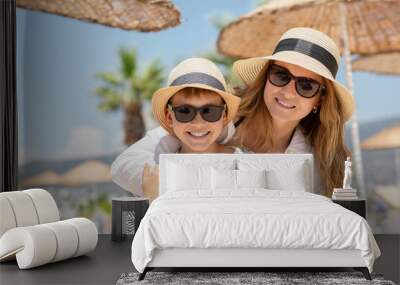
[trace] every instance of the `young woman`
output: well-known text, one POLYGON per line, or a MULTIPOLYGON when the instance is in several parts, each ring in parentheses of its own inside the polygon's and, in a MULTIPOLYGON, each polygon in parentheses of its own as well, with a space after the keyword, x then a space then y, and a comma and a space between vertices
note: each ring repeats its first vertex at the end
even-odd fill
MULTIPOLYGON (((348 90, 335 80, 340 58, 339 50, 333 40, 323 33, 309 28, 294 28, 282 35, 271 56, 246 59, 235 62, 233 69, 243 80, 247 86, 237 94, 242 98, 236 122, 226 130, 224 139, 256 153, 314 153, 314 188, 316 193, 330 196, 334 187, 338 187, 342 184, 344 163, 348 152, 343 141, 345 123, 351 116, 355 104, 352 96, 348 90)), ((139 159, 155 164, 153 155, 158 152, 171 152, 171 149, 179 147, 173 137, 167 136, 159 130, 153 130, 142 140, 130 147, 116 159, 112 166, 112 174, 114 181, 127 190, 134 186, 141 188, 141 175, 132 175, 139 166, 139 159)))
POLYGON ((238 94, 242 99, 238 114, 239 119, 236 123, 236 131, 232 141, 256 153, 313 153, 316 172, 314 184, 315 191, 330 197, 334 187, 339 187, 343 181, 344 162, 349 153, 344 143, 344 123, 350 118, 354 108, 354 99, 348 90, 335 80, 340 58, 340 54, 338 48, 332 39, 320 32, 309 28, 295 28, 286 32, 281 38, 271 56, 240 60, 234 63, 234 71, 246 82, 246 87, 238 94))

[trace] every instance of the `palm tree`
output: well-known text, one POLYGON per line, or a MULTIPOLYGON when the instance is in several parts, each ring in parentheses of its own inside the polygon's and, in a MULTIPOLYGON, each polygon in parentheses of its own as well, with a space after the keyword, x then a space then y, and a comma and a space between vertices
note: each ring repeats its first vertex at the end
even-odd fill
POLYGON ((112 211, 112 208, 111 203, 108 198, 107 194, 103 193, 98 196, 98 197, 94 198, 90 198, 88 201, 78 204, 77 209, 77 213, 81 216, 88 218, 92 218, 98 207, 103 213, 107 215, 111 215, 112 211))
POLYGON ((137 53, 135 49, 130 49, 123 48, 119 49, 120 69, 119 73, 107 72, 96 73, 96 77, 102 80, 102 85, 95 90, 95 95, 101 98, 99 109, 104 112, 114 112, 123 109, 124 113, 124 119, 123 123, 124 133, 124 143, 129 146, 130 145, 143 137, 145 133, 145 126, 142 114, 142 102, 145 100, 151 100, 153 93, 162 86, 164 79, 164 67, 159 60, 153 60, 145 69, 141 74, 138 72, 137 53))

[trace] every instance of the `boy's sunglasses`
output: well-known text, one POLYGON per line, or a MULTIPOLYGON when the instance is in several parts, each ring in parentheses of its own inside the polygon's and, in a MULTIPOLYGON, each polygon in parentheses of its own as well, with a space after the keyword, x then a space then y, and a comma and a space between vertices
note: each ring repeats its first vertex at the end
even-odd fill
POLYGON ((305 77, 297 77, 292 74, 289 70, 281 66, 275 64, 271 64, 268 68, 267 77, 270 83, 278 87, 282 87, 288 84, 291 80, 295 80, 295 89, 299 95, 305 98, 311 98, 315 96, 320 92, 323 96, 326 88, 324 85, 313 79, 305 77))
POLYGON ((215 122, 220 120, 225 109, 225 105, 214 105, 210 104, 199 107, 195 107, 190 105, 184 104, 186 105, 173 106, 170 104, 168 104, 169 109, 170 109, 174 112, 176 120, 182 123, 187 123, 193 120, 196 116, 199 111, 201 116, 205 121, 210 122, 215 122))

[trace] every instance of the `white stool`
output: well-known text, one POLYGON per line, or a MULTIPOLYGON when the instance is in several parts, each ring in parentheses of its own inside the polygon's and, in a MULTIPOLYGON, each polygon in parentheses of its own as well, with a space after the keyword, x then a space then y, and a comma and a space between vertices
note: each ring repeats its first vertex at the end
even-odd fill
POLYGON ((0 193, 0 262, 10 260, 16 258, 18 265, 20 269, 26 269, 82 255, 94 250, 97 244, 98 236, 97 228, 93 222, 85 218, 76 218, 60 221, 59 211, 55 202, 51 195, 46 191, 42 189, 28 189, 30 190, 6 192, 0 193))

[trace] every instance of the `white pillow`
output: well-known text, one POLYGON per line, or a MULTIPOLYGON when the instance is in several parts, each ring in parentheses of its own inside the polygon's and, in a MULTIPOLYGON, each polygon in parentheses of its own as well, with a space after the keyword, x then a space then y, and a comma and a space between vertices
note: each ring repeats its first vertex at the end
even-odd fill
POLYGON ((237 186, 236 179, 236 170, 226 169, 220 169, 212 168, 211 174, 212 188, 214 190, 222 189, 229 190, 236 190, 237 186))
POLYGON ((257 171, 241 170, 218 169, 212 168, 212 190, 229 190, 233 191, 242 188, 266 188, 267 184, 266 177, 266 170, 257 171))
POLYGON ((167 191, 179 191, 192 190, 211 189, 211 167, 203 166, 187 166, 174 163, 169 163, 167 171, 167 186, 166 184, 167 191))
POLYGON ((250 160, 242 159, 238 159, 238 168, 241 170, 245 170, 258 171, 262 169, 266 170, 266 174, 267 188, 274 190, 282 190, 305 191, 311 188, 312 183, 310 178, 311 178, 310 168, 308 163, 304 161, 297 161, 287 158, 279 158, 274 161, 270 160, 266 160, 259 158, 250 160))
POLYGON ((298 167, 288 172, 275 169, 271 169, 266 171, 267 175, 267 188, 273 190, 278 190, 299 191, 303 191, 305 192, 307 188, 308 182, 306 178, 305 171, 304 167, 298 167))
POLYGON ((214 153, 210 154, 169 154, 170 156, 165 163, 168 168, 170 163, 178 164, 185 167, 200 167, 207 166, 212 167, 218 169, 236 169, 236 162, 234 158, 229 158, 228 154, 217 154, 214 153), (228 157, 223 157, 227 155, 228 157))
POLYGON ((237 187, 240 188, 267 188, 267 181, 266 170, 259 170, 261 171, 253 170, 238 170, 236 171, 237 181, 237 187))

